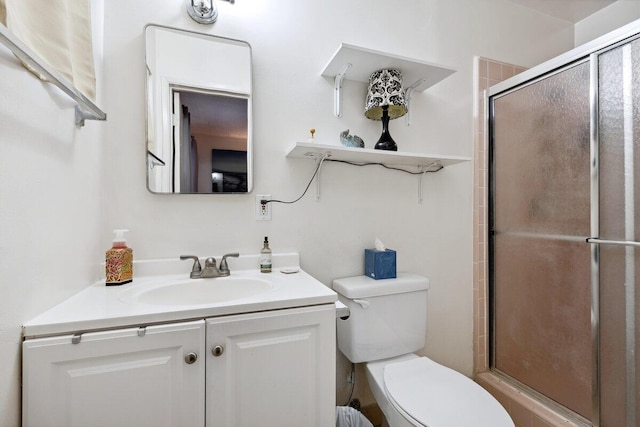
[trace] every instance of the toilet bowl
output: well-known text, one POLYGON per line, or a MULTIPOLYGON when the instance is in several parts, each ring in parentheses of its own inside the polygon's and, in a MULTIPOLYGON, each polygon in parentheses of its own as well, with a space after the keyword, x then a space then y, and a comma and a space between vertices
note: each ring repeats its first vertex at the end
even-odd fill
POLYGON ((340 320, 337 326, 338 346, 342 353, 353 363, 365 362, 370 388, 390 427, 426 426, 431 427, 515 427, 506 410, 489 393, 469 378, 426 357, 420 357, 412 353, 423 348, 426 341, 426 316, 428 279, 419 275, 400 273, 396 279, 375 280, 365 276, 359 276, 333 280, 333 288, 338 294, 341 302, 349 308, 350 314, 346 320, 340 320))
POLYGON ((465 376, 426 357, 420 357, 414 354, 410 354, 366 364, 366 375, 373 394, 391 427, 412 427, 416 426, 443 427, 515 427, 506 411, 487 391, 465 376))

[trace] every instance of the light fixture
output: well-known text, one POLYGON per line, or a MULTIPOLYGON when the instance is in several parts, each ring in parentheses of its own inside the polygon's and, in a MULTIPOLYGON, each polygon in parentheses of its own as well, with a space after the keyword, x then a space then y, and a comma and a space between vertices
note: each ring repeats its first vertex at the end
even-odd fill
POLYGON ((379 140, 375 145, 375 149, 397 151, 397 145, 390 135, 388 128, 389 120, 404 116, 407 112, 407 105, 402 88, 402 75, 399 70, 391 69, 382 69, 372 73, 369 79, 369 85, 365 105, 365 117, 374 120, 382 120, 383 130, 379 140))
POLYGON ((216 22, 218 15, 218 11, 216 6, 213 0, 188 0, 186 7, 188 13, 192 19, 201 24, 212 24, 216 22))

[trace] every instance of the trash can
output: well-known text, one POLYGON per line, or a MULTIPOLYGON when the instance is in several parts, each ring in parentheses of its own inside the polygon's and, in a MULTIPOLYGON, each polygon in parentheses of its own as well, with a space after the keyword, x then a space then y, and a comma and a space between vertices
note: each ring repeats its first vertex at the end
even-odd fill
POLYGON ((336 406, 336 427, 373 427, 373 424, 360 412, 354 408, 346 406, 336 406))

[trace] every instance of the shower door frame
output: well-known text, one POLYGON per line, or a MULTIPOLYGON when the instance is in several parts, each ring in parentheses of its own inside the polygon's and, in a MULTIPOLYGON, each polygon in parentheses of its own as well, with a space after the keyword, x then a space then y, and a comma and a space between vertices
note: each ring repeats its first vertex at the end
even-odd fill
MULTIPOLYGON (((590 130, 590 236, 585 239, 585 243, 590 245, 591 283, 591 333, 592 369, 592 412, 590 421, 593 427, 600 427, 601 422, 600 399, 600 300, 599 295, 600 291, 599 268, 600 245, 616 245, 640 247, 640 242, 603 240, 595 236, 600 236, 599 217, 599 90, 599 56, 609 51, 640 38, 640 19, 593 41, 528 70, 487 89, 485 99, 485 106, 487 113, 489 183, 488 218, 488 233, 492 235, 494 223, 493 202, 495 195, 495 183, 491 177, 494 170, 492 124, 494 119, 493 100, 527 85, 531 84, 583 62, 590 62, 590 92, 589 96, 590 130)), ((579 415, 510 377, 497 371, 500 375, 519 388, 523 388, 555 408, 578 420, 584 419, 579 415)), ((488 299, 490 344, 489 363, 490 370, 494 370, 494 355, 495 345, 493 337, 495 294, 491 291, 488 299)), ((493 286, 494 268, 493 256, 494 244, 492 237, 488 236, 488 263, 490 283, 490 290, 493 286)), ((632 379, 627 378, 626 389, 627 403, 636 398, 635 371, 632 379)), ((627 426, 635 426, 637 417, 635 405, 627 405, 627 426)), ((629 377, 629 366, 627 365, 627 377, 629 377)), ((633 328, 632 335, 636 334, 633 328)), ((625 351, 629 353, 628 346, 625 351)))

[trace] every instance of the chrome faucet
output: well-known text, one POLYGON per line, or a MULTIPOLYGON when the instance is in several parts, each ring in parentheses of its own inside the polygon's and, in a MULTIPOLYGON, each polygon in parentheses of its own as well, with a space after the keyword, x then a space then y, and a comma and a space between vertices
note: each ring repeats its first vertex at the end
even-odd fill
POLYGON ((225 277, 231 275, 226 258, 231 257, 239 257, 239 253, 230 253, 223 256, 220 262, 220 268, 217 267, 215 258, 212 257, 206 258, 204 270, 202 268, 198 257, 193 255, 180 255, 181 260, 193 259, 194 261, 190 277, 191 279, 225 277))

